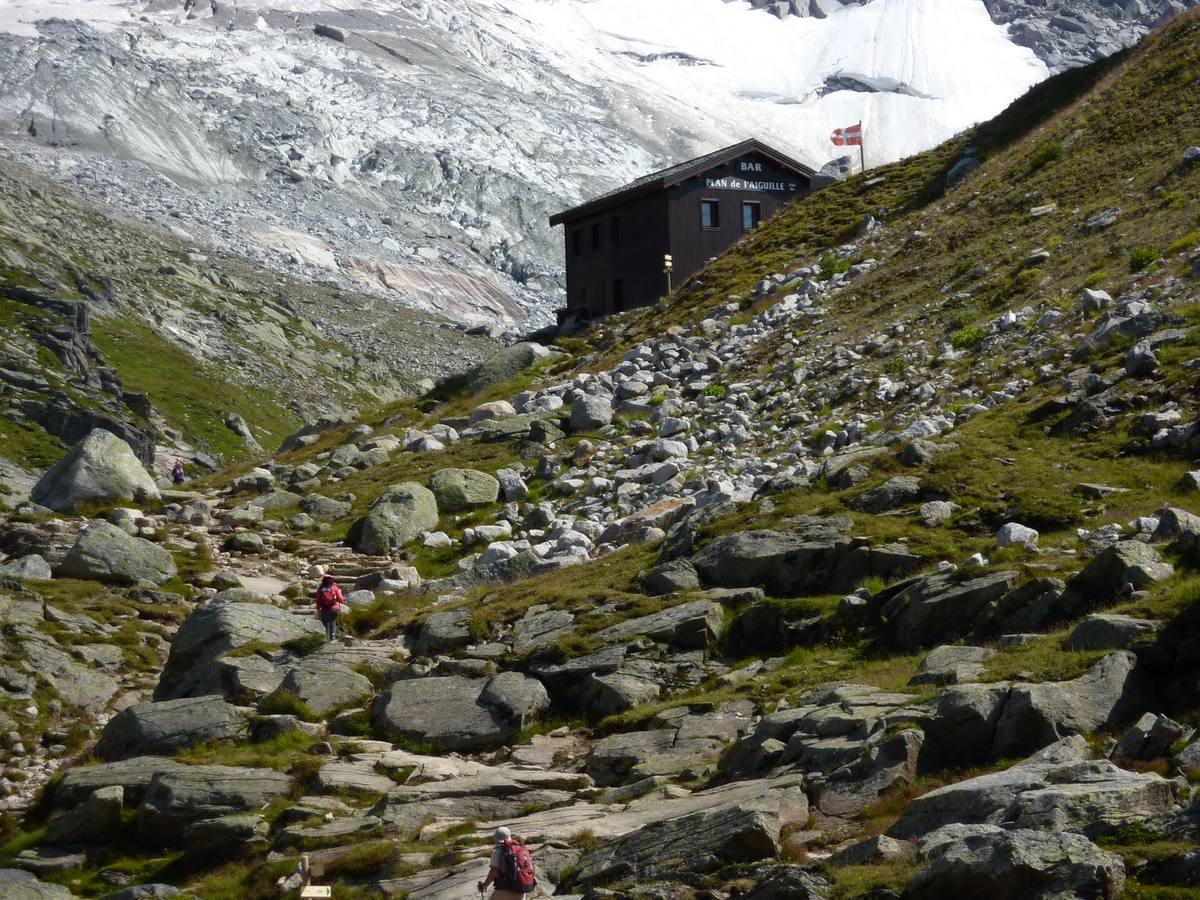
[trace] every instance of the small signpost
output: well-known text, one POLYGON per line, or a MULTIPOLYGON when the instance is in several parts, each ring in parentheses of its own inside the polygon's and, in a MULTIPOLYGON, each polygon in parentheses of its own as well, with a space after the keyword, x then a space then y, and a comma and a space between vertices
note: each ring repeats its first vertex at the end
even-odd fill
POLYGON ((300 895, 301 899, 308 898, 332 898, 332 888, 328 886, 320 886, 310 885, 302 888, 300 895))
POLYGON ((668 253, 664 255, 663 271, 667 277, 668 296, 672 293, 672 283, 673 261, 672 255, 668 253))

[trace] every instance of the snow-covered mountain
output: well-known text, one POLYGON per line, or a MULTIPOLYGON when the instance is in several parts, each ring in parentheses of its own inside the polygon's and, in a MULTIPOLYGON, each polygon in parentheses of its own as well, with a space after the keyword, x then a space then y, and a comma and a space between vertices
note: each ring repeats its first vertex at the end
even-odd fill
MULTIPOLYGON (((1058 65, 1025 30, 1020 44, 990 14, 1018 23, 1013 7, 1046 7, 999 0, 818 0, 770 6, 783 17, 765 15, 747 0, 6 0, 0 7, 0 132, 5 152, 42 166, 112 204, 313 278, 344 279, 465 321, 542 324, 559 301, 561 240, 546 224, 548 214, 658 167, 755 135, 819 168, 832 154, 828 136, 833 127, 864 121, 868 166, 918 152, 995 113, 1058 65)), ((1127 23, 1121 7, 1109 18, 1135 30, 1150 25, 1151 1, 1129 0, 1147 15, 1127 23)))

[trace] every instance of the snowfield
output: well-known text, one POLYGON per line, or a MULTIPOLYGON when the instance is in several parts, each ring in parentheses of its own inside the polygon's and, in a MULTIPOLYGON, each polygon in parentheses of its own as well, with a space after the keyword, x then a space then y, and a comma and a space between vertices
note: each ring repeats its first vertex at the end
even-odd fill
POLYGON ((545 222, 551 213, 665 165, 754 136, 818 168, 838 152, 828 141, 833 128, 863 121, 869 167, 919 152, 996 113, 1049 72, 1033 51, 1012 43, 979 0, 879 0, 838 10, 825 19, 774 18, 739 0, 107 0, 8 0, 0 5, 0 130, 5 148, 111 203, 200 239, 216 241, 308 278, 336 278, 467 322, 490 321, 526 326, 547 323, 562 294, 561 238, 545 222))

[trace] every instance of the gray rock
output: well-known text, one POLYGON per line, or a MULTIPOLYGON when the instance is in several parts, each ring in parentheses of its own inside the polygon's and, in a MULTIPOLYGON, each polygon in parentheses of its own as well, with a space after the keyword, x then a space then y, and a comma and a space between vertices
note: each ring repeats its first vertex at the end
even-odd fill
MULTIPOLYGON (((781 865, 769 865, 750 891, 739 895, 739 900, 826 900, 833 896, 833 886, 824 878, 798 865, 785 864, 781 865)), ((819 0, 807 0, 815 5, 819 0)))
POLYGON ((521 729, 532 722, 550 707, 550 699, 545 687, 539 681, 516 672, 502 672, 489 679, 486 686, 480 695, 480 702, 487 706, 501 710, 508 717, 514 720, 517 728, 521 729))
MULTIPOLYGON (((309 635, 324 635, 323 627, 312 616, 297 616, 287 611, 265 604, 233 602, 210 604, 196 609, 180 627, 173 639, 169 656, 153 697, 160 701, 218 693, 228 699, 236 699, 238 694, 229 665, 236 660, 222 661, 220 657, 232 650, 254 641, 272 645, 309 635)), ((256 661, 253 666, 271 665, 258 657, 246 657, 236 662, 256 661)), ((266 674, 255 669, 258 675, 266 674)))
POLYGON ((613 418, 613 410, 611 401, 605 397, 590 395, 585 395, 574 400, 571 407, 570 420, 570 429, 575 432, 583 432, 595 430, 611 423, 613 418))
POLYGON ((435 497, 438 509, 444 512, 461 512, 475 507, 490 505, 498 500, 500 485, 496 478, 486 473, 469 469, 446 468, 436 471, 429 477, 429 487, 435 497))
POLYGON ((58 808, 70 808, 80 804, 95 791, 114 786, 122 788, 125 803, 132 807, 140 805, 153 778, 160 773, 173 771, 182 768, 182 764, 169 759, 158 757, 140 757, 122 761, 92 766, 70 768, 52 791, 53 805, 58 808))
POLYGON ((846 536, 851 524, 849 519, 831 518, 799 520, 792 532, 750 531, 718 537, 708 542, 690 561, 706 584, 721 587, 762 587, 770 596, 787 597, 851 591, 871 576, 895 578, 921 565, 921 559, 897 548, 870 548, 846 536))
POLYGON ((244 737, 247 731, 247 722, 236 708, 217 696, 204 696, 162 702, 137 704, 119 712, 105 726, 95 750, 98 757, 109 762, 132 757, 174 753, 187 747, 210 741, 235 740, 244 737))
POLYGON ((34 872, 15 868, 0 868, 0 894, 7 900, 75 900, 76 895, 66 888, 56 884, 40 882, 34 872))
POLYGON ((160 499, 160 493, 153 479, 137 458, 128 443, 105 429, 95 429, 80 441, 57 463, 44 474, 34 487, 31 496, 34 502, 59 512, 69 513, 88 503, 141 502, 160 499))
POLYGON ((1125 357, 1125 369, 1126 375, 1132 378, 1140 378, 1149 376, 1156 372, 1160 364, 1158 357, 1148 342, 1139 342, 1128 350, 1125 357))
POLYGON ((229 537, 222 548, 228 552, 234 552, 249 555, 260 555, 266 552, 267 546, 262 536, 254 532, 237 532, 229 537))
POLYGON ((349 515, 352 509, 352 504, 316 494, 311 494, 304 497, 300 504, 302 511, 318 521, 334 521, 349 515))
POLYGON ((1119 614, 1093 614, 1088 616, 1075 627, 1066 641, 1066 645, 1069 649, 1079 651, 1114 650, 1125 649, 1142 640, 1152 637, 1157 630, 1158 624, 1151 620, 1139 619, 1119 614))
POLYGON ((527 609, 521 620, 514 624, 513 651, 518 654, 525 654, 550 644, 559 638, 573 631, 575 616, 564 610, 554 610, 542 605, 536 605, 527 609))
POLYGON ((1094 602, 1111 602, 1128 583, 1135 589, 1140 589, 1173 576, 1174 570, 1170 564, 1163 562, 1157 550, 1148 544, 1137 541, 1128 540, 1118 542, 1102 550, 1084 569, 1068 582, 1068 587, 1071 591, 1094 598, 1094 602))
POLYGON ((1001 527, 996 536, 996 544, 998 548, 1014 546, 1032 549, 1037 547, 1039 534, 1036 530, 1014 522, 1010 522, 1001 527))
POLYGON ((477 367, 468 377, 467 388, 471 393, 479 393, 489 387, 509 381, 526 369, 543 360, 551 358, 556 352, 540 344, 529 342, 519 342, 499 351, 477 367))
POLYGON ((995 651, 988 648, 971 646, 943 645, 930 651, 920 665, 917 674, 912 677, 909 683, 914 685, 925 684, 945 685, 965 683, 978 680, 983 673, 984 663, 995 655, 995 651))
POLYGON ((515 685, 506 684, 499 697, 495 693, 484 696, 490 680, 448 676, 399 681, 392 684, 378 696, 372 708, 372 719, 378 733, 427 743, 439 751, 473 752, 497 748, 519 731, 525 709, 515 710, 495 703, 498 699, 509 698, 524 699, 527 695, 517 691, 515 685))
POLYGON ((118 785, 97 789, 85 800, 48 824, 43 842, 52 846, 98 845, 110 843, 121 827, 121 816, 124 800, 124 789, 118 785))
POLYGON ((833 854, 826 862, 828 866, 836 868, 865 865, 876 865, 881 863, 910 861, 915 855, 915 850, 911 844, 883 835, 876 835, 845 848, 833 854))
POLYGON ((162 898, 175 897, 181 893, 179 889, 171 885, 152 883, 129 887, 105 896, 102 900, 158 900, 162 898))
POLYGON ((453 651, 467 646, 471 641, 469 626, 471 615, 467 609, 457 609, 431 614, 423 623, 413 650, 417 655, 433 655, 453 651))
POLYGON ((176 562, 170 552, 154 543, 128 534, 121 529, 106 522, 92 522, 79 537, 59 567, 58 576, 125 584, 145 582, 159 584, 167 582, 177 574, 176 562))
POLYGON ((439 515, 435 496, 430 490, 418 484, 408 482, 394 485, 378 497, 361 523, 356 545, 358 552, 370 555, 387 555, 401 548, 423 532, 433 530, 437 527, 439 515))
POLYGON ((186 858, 193 864, 210 861, 235 859, 254 846, 265 846, 270 825, 260 816, 255 814, 236 814, 193 822, 184 829, 182 839, 186 858))
POLYGON ((1116 223, 1119 217, 1121 212, 1120 208, 1115 207, 1105 209, 1090 216, 1085 220, 1084 225, 1085 229, 1089 231, 1098 231, 1109 227, 1116 223))
POLYGON ((35 554, 30 554, 0 566, 0 577, 7 577, 25 580, 50 580, 53 576, 50 565, 42 556, 35 554))
POLYGON ((1136 723, 1127 730, 1110 754, 1110 758, 1117 760, 1153 760, 1166 756, 1176 742, 1188 739, 1193 733, 1191 729, 1163 715, 1148 712, 1141 716, 1136 723))
POLYGON ((904 896, 913 900, 942 900, 949 896, 968 896, 975 900, 1026 900, 1033 897, 1090 897, 1115 900, 1124 892, 1125 866, 1119 855, 1101 849, 1083 836, 1067 833, 1048 834, 1024 830, 967 837, 948 845, 938 857, 909 883, 904 896))
POLYGON ((689 560, 672 560, 659 565, 647 573, 641 580, 642 586, 651 595, 661 595, 684 591, 700 589, 699 575, 689 560))
POLYGON ((975 624, 983 618, 991 606, 1016 583, 1017 572, 991 572, 962 582, 955 573, 939 574, 901 584, 876 598, 882 603, 881 612, 897 646, 906 651, 952 641, 969 633, 975 624))
POLYGON ((315 654, 303 659, 289 670, 279 686, 279 690, 296 694, 317 716, 326 716, 341 708, 356 706, 374 693, 373 685, 368 678, 340 662, 315 654))
POLYGON ((273 801, 288 795, 292 789, 292 779, 287 774, 268 769, 199 765, 178 767, 155 775, 146 790, 139 827, 141 841, 148 846, 171 846, 180 842, 185 828, 193 822, 261 809, 273 801))
POLYGON ((1136 657, 1126 651, 1107 656, 1078 678, 1070 681, 1012 685, 997 721, 991 751, 993 758, 1013 758, 1037 750, 1071 734, 1084 734, 1115 725, 1141 697, 1144 691, 1136 668, 1136 657))
POLYGON ((651 879, 683 871, 702 874, 712 872, 728 865, 776 857, 779 850, 781 826, 778 814, 751 809, 728 808, 703 812, 664 822, 655 822, 589 852, 581 858, 574 875, 573 884, 585 886, 620 877, 632 877, 639 880, 651 879))
POLYGON ((704 649, 714 644, 724 631, 724 609, 719 604, 708 601, 692 601, 668 608, 653 614, 624 621, 597 632, 595 637, 604 642, 625 641, 640 634, 661 641, 680 649, 704 649))
POLYGON ((902 475, 892 477, 880 485, 853 498, 848 505, 858 511, 877 514, 892 510, 919 499, 921 491, 920 480, 913 476, 902 475))

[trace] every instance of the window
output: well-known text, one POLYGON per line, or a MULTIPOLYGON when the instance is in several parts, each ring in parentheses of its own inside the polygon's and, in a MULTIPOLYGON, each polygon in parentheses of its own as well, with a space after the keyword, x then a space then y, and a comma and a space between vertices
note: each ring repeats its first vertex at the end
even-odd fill
POLYGON ((612 283, 612 307, 614 312, 619 312, 624 309, 623 290, 623 279, 615 279, 612 283))
POLYGON ((759 202, 743 202, 742 207, 742 227, 744 231, 752 231, 759 224, 761 216, 761 208, 759 202))
POLYGON ((601 248, 601 223, 594 223, 591 228, 591 248, 594 252, 601 248))
POLYGON ((615 217, 611 220, 610 227, 610 244, 615 245, 620 244, 620 231, 621 221, 619 217, 615 217))
POLYGON ((571 233, 571 252, 573 257, 580 257, 582 252, 582 240, 581 231, 577 229, 571 233))
POLYGON ((718 229, 720 226, 719 201, 715 200, 701 200, 701 217, 702 227, 706 229, 718 229))

